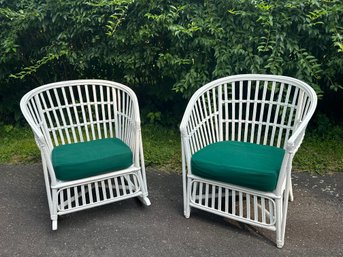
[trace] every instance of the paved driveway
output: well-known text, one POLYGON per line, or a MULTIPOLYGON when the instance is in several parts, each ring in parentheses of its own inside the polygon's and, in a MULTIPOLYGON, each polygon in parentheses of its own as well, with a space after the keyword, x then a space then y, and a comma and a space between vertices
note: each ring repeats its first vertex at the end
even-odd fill
POLYGON ((132 199, 60 217, 57 231, 52 232, 41 168, 39 164, 32 165, 0 165, 0 256, 50 256, 156 256, 260 256, 343 256, 343 173, 323 176, 317 176, 306 173, 295 173, 293 182, 294 186, 295 201, 289 205, 285 245, 283 249, 277 249, 274 243, 274 233, 269 231, 226 220, 220 217, 197 210, 192 211, 190 219, 184 219, 182 212, 182 184, 180 175, 162 173, 155 170, 148 169, 148 181, 151 204, 150 208, 143 206, 137 200, 132 199))

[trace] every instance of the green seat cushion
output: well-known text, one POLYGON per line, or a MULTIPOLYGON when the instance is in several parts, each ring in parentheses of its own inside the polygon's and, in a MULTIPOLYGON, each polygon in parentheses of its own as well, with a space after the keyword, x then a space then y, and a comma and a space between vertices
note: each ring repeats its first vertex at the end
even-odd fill
POLYGON ((191 159, 191 169, 193 174, 201 177, 246 187, 253 189, 264 191, 273 191, 276 187, 278 178, 285 150, 275 147, 250 143, 234 141, 223 141, 208 145, 195 153, 193 155, 191 159))
POLYGON ((109 138, 105 139, 101 139, 85 142, 62 145, 55 147, 52 152, 52 162, 55 172, 57 178, 61 180, 66 180, 66 181, 85 178, 105 173, 111 171, 121 170, 127 168, 132 165, 133 155, 131 150, 124 142, 117 138, 109 138))

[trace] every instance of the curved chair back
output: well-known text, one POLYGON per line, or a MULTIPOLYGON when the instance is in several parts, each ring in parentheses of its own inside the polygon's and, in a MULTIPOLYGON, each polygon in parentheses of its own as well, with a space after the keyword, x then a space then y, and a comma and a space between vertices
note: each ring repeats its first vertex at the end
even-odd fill
POLYGON ((140 123, 140 119, 137 99, 133 91, 129 88, 121 84, 114 82, 99 80, 76 80, 53 83, 42 86, 31 91, 22 98, 21 107, 23 114, 31 126, 38 135, 43 135, 50 149, 59 145, 81 142, 111 137, 116 137, 121 139, 134 150, 134 138, 130 136, 130 129, 134 128, 135 123, 140 123))
POLYGON ((303 123, 304 125, 303 133, 307 124, 315 110, 317 99, 316 95, 313 89, 305 83, 299 80, 293 78, 282 76, 248 74, 246 75, 239 75, 222 78, 209 83, 202 87, 194 94, 190 100, 186 110, 180 128, 189 136, 190 146, 190 153, 192 154, 207 145, 215 142, 227 140, 248 142, 285 148, 287 141, 290 137, 293 131, 303 123))

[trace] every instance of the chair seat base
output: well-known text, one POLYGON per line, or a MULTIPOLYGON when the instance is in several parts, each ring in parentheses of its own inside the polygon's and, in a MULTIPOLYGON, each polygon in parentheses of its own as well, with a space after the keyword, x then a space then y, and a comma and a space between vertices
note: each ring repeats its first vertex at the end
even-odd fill
POLYGON ((276 232, 276 243, 278 248, 282 248, 284 243, 285 227, 285 219, 287 212, 289 189, 289 185, 284 186, 282 190, 282 195, 278 195, 274 192, 264 192, 243 188, 233 185, 209 180, 192 175, 186 176, 186 195, 184 204, 184 214, 186 218, 190 217, 191 208, 196 208, 230 219, 251 225, 267 229, 276 232))
POLYGON ((52 229, 57 230, 57 216, 63 215, 111 203, 136 197, 146 206, 152 205, 147 196, 144 186, 140 169, 131 169, 131 171, 124 173, 123 172, 119 173, 113 172, 108 176, 103 175, 95 177, 92 181, 88 178, 87 180, 79 180, 78 184, 73 184, 70 182, 62 182, 54 188, 52 193, 56 203, 57 215, 56 217, 52 217, 52 229))
MULTIPOLYGON (((194 207, 203 210, 228 218, 256 226, 262 227, 271 230, 275 231, 276 209, 275 199, 273 199, 272 194, 264 195, 260 194, 255 191, 241 190, 238 187, 216 183, 203 179, 196 179, 192 178, 190 184, 190 207, 194 207)), ((185 216, 189 216, 189 214, 185 212, 185 216)))

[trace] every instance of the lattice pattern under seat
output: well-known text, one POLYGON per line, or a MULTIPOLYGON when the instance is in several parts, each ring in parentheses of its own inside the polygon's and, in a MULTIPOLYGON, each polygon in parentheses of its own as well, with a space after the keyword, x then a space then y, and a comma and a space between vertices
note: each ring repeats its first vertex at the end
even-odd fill
POLYGON ((113 202, 140 195, 142 195, 140 186, 138 180, 137 174, 127 174, 129 175, 117 176, 113 177, 73 186, 68 187, 60 189, 57 193, 58 197, 58 211, 62 214, 67 213, 74 209, 87 208, 87 206, 96 205, 101 205, 109 202, 113 202))
POLYGON ((191 196, 190 200, 192 206, 200 209, 204 209, 211 212, 215 212, 219 215, 237 220, 244 220, 248 223, 263 227, 275 227, 275 201, 269 197, 257 195, 231 188, 227 186, 223 186, 216 184, 208 183, 204 181, 196 180, 192 180, 191 196))

